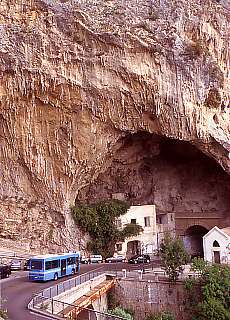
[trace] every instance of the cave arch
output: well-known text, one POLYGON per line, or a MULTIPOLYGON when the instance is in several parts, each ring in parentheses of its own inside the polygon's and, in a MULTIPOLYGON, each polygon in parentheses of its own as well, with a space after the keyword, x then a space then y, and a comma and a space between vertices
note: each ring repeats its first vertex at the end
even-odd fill
POLYGON ((190 142, 181 141, 142 131, 143 132, 128 133, 118 141, 110 160, 106 164, 107 166, 101 170, 94 182, 79 191, 77 198, 80 202, 87 203, 119 197, 120 200, 126 200, 131 205, 155 204, 157 209, 157 213, 173 213, 175 216, 175 224, 176 234, 180 236, 185 235, 185 231, 190 225, 203 224, 208 230, 215 226, 222 227, 230 222, 229 211, 230 213, 230 198, 225 195, 230 194, 230 178, 215 161, 202 152, 190 142))
POLYGON ((187 251, 191 256, 192 258, 195 257, 199 257, 203 258, 204 257, 203 244, 203 237, 209 230, 205 227, 201 225, 194 225, 189 227, 188 227, 185 233, 184 240, 185 247, 187 251))

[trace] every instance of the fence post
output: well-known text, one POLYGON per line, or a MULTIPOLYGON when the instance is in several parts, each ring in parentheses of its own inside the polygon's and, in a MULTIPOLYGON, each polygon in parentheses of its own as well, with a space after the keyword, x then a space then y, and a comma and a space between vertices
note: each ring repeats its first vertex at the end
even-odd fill
POLYGON ((51 286, 50 288, 50 298, 52 298, 51 294, 52 288, 51 286))
POLYGON ((52 297, 51 304, 51 312, 53 315, 54 311, 54 302, 52 297))

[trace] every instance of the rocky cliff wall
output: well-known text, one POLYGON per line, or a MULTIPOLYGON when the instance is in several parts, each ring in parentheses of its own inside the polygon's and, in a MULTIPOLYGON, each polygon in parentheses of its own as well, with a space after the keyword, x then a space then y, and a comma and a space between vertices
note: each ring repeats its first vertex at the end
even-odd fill
POLYGON ((121 1, 11 0, 2 0, 0 6, 0 149, 1 178, 0 184, 2 235, 8 241, 16 229, 18 238, 28 239, 29 245, 42 249, 45 245, 56 250, 61 247, 76 248, 80 234, 74 233, 69 208, 82 188, 90 184, 110 166, 117 151, 122 145, 125 136, 143 131, 189 142, 214 159, 226 172, 230 173, 229 116, 229 41, 230 9, 228 1, 202 0, 155 0, 121 1), (33 237, 38 240, 34 246, 33 237), (12 220, 18 221, 12 226, 12 220), (41 233, 48 236, 40 237, 41 233))

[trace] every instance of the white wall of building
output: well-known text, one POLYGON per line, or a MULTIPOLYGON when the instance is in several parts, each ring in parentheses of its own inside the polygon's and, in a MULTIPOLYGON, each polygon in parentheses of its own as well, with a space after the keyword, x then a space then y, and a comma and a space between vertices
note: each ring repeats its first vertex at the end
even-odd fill
POLYGON ((203 238, 204 258, 206 261, 210 262, 214 262, 214 251, 219 251, 220 253, 220 262, 230 264, 230 236, 226 234, 220 229, 217 227, 215 227, 209 231, 203 238), (219 247, 213 247, 214 241, 216 241, 219 243, 219 247))
POLYGON ((126 239, 122 244, 122 249, 117 253, 126 255, 127 251, 127 246, 128 242, 135 241, 140 241, 140 248, 143 254, 144 253, 152 254, 157 247, 156 223, 156 210, 155 205, 145 205, 141 206, 131 206, 125 215, 123 215, 119 218, 121 223, 121 228, 125 228, 125 225, 130 223, 134 220, 143 228, 143 232, 140 235, 126 239), (147 221, 147 226, 146 224, 147 221), (148 224, 149 221, 149 226, 148 224))

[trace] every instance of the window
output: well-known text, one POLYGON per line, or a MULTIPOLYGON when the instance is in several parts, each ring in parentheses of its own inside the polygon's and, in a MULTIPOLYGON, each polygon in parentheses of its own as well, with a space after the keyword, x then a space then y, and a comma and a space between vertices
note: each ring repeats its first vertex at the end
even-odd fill
POLYGON ((162 224, 162 217, 161 216, 157 216, 156 218, 156 222, 159 224, 162 224))
POLYGON ((121 251, 122 249, 122 244, 121 243, 117 243, 116 245, 116 249, 117 251, 121 251))
POLYGON ((131 219, 131 224, 136 224, 136 219, 131 219))
POLYGON ((213 243, 213 247, 220 247, 219 243, 215 240, 213 243))
POLYGON ((144 226, 146 227, 150 227, 150 217, 148 216, 149 217, 144 217, 144 226))
POLYGON ((70 257, 68 258, 67 259, 67 265, 72 265, 76 263, 76 258, 74 257, 70 257))
POLYGON ((56 268, 60 267, 59 266, 59 260, 53 260, 51 261, 46 261, 45 264, 45 269, 48 270, 56 268))
POLYGON ((42 270, 42 260, 31 260, 31 270, 42 270))

